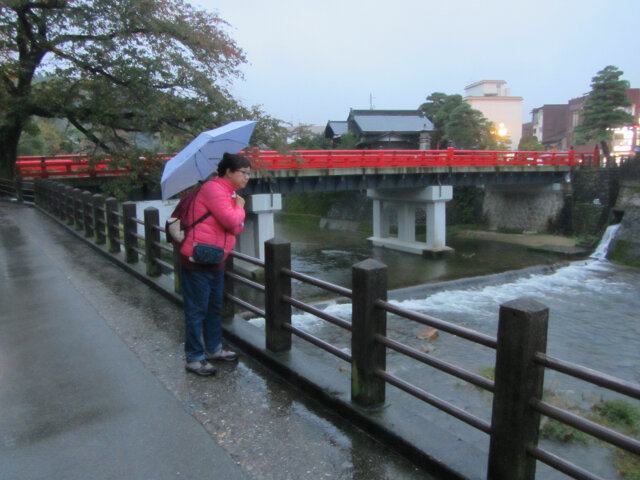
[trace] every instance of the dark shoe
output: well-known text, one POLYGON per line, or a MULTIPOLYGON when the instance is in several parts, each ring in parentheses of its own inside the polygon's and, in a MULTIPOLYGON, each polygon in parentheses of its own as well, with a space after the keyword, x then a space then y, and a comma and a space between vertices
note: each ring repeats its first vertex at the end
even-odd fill
POLYGON ((223 361, 230 362, 238 360, 238 356, 235 352, 222 348, 215 353, 207 355, 207 360, 214 361, 223 361))
POLYGON ((186 370, 201 376, 208 376, 215 375, 216 371, 216 368, 205 360, 200 360, 202 361, 188 362, 186 365, 186 370))

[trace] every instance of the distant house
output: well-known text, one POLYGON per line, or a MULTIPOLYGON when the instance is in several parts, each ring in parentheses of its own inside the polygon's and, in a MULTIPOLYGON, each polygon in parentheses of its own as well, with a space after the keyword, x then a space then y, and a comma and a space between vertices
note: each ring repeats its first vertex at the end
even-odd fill
POLYGON ((431 133, 434 129, 433 125, 420 110, 355 110, 351 109, 346 122, 340 122, 330 121, 325 129, 325 137, 336 141, 336 132, 351 133, 357 140, 357 148, 364 149, 420 149, 425 150, 429 148, 431 133))
POLYGON ((569 147, 567 144, 567 127, 569 120, 569 104, 555 104, 553 105, 544 105, 541 107, 533 109, 532 114, 533 132, 540 142, 547 150, 556 149, 565 150, 569 147))
POLYGON ((324 132, 324 137, 331 140, 334 147, 340 143, 340 139, 342 135, 348 133, 348 121, 329 121, 326 126, 324 132))

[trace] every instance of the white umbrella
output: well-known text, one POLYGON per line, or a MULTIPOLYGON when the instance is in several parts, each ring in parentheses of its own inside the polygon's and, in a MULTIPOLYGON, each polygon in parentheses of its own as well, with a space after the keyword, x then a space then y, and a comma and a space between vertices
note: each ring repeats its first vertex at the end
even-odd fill
POLYGON ((224 153, 237 153, 248 145, 251 136, 257 122, 249 120, 231 122, 218 128, 201 133, 182 150, 166 163, 161 180, 162 199, 165 200, 200 181, 205 179, 215 171, 224 153))

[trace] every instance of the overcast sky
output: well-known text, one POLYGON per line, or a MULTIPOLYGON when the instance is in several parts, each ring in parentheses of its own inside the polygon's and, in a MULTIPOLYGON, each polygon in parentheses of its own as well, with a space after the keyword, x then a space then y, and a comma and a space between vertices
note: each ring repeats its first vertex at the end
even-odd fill
POLYGON ((324 125, 329 120, 346 120, 350 108, 415 109, 434 91, 464 95, 464 87, 479 80, 505 80, 512 96, 523 96, 523 120, 529 121, 531 110, 544 104, 564 103, 590 91, 591 78, 606 65, 617 65, 634 88, 640 88, 640 0, 395 0, 383 2, 372 0, 192 0, 192 4, 217 13, 230 24, 227 32, 246 53, 248 64, 243 67, 245 79, 235 81, 231 92, 247 106, 260 105, 265 112, 285 122, 324 125))

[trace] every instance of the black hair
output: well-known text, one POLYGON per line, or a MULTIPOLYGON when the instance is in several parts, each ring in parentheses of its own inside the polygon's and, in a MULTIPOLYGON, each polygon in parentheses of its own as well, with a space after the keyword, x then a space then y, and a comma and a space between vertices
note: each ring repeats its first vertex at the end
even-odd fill
POLYGON ((232 173, 242 168, 251 167, 251 163, 250 160, 243 156, 238 154, 224 153, 222 159, 218 165, 217 169, 217 173, 218 177, 224 177, 227 170, 231 170, 232 173))

